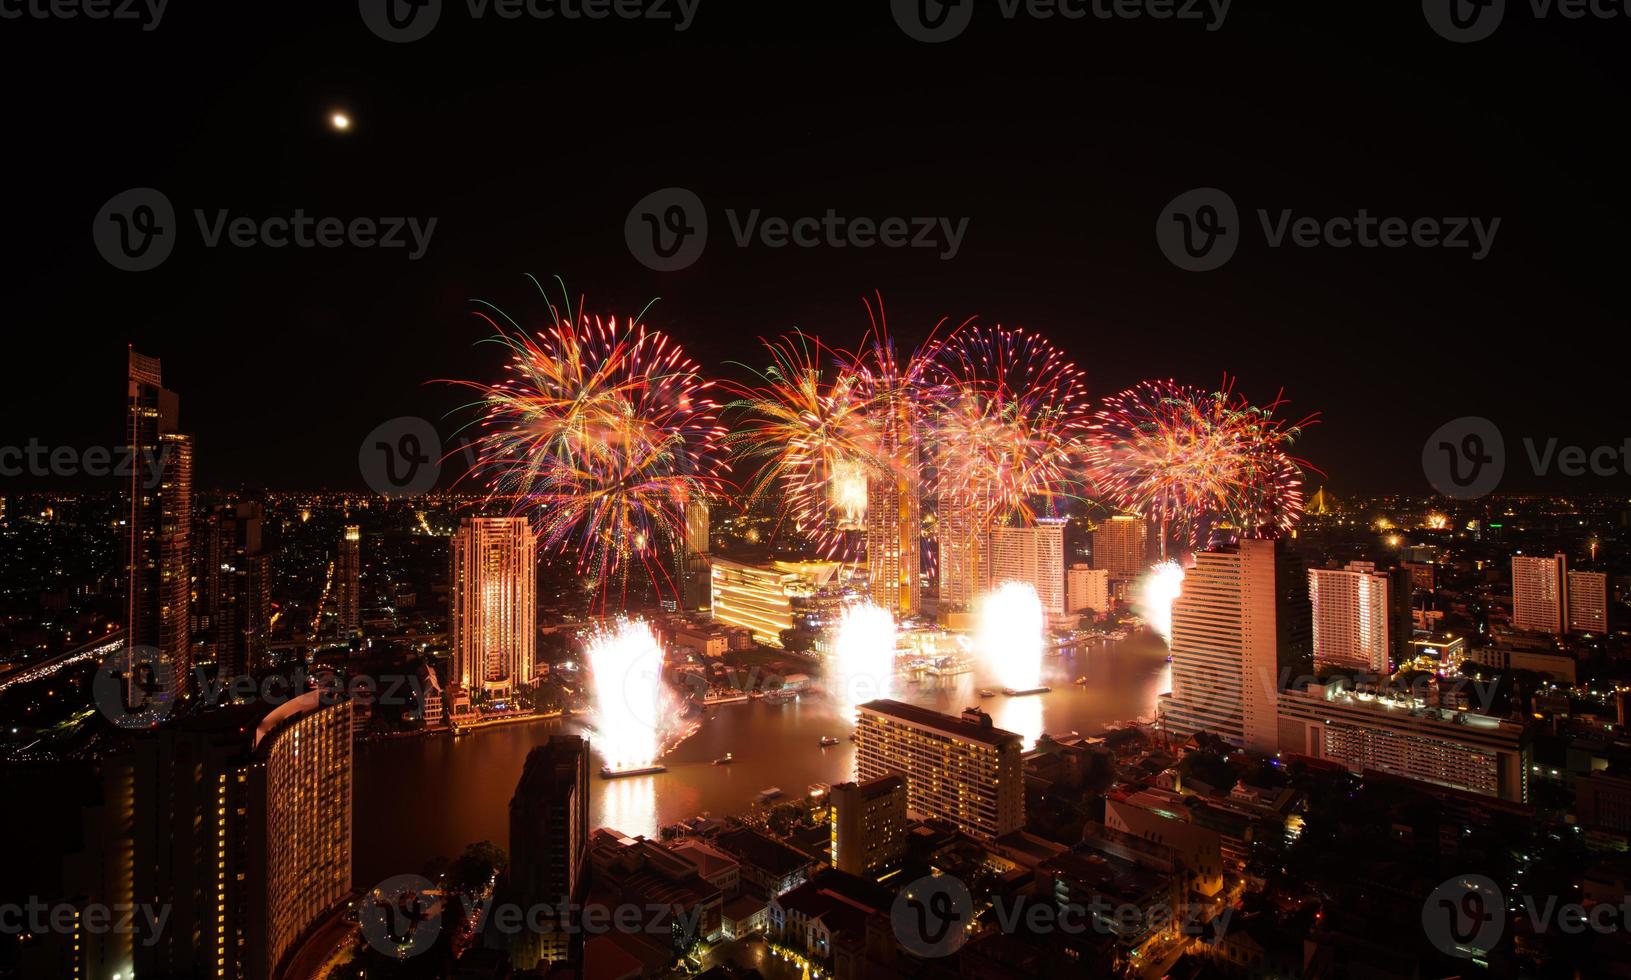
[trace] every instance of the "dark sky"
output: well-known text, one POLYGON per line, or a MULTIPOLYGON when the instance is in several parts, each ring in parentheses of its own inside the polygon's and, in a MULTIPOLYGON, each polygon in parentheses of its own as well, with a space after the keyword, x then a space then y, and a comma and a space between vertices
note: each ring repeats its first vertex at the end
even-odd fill
MULTIPOLYGON (((156 31, 123 22, 0 20, 0 73, 6 94, 6 377, 0 443, 90 446, 118 441, 126 344, 161 357, 198 445, 199 482, 361 488, 356 447, 370 428, 396 415, 438 417, 461 399, 433 378, 494 378, 500 363, 469 303, 483 297, 536 324, 546 311, 523 275, 560 276, 596 310, 626 314, 660 296, 650 316, 710 369, 754 354, 752 339, 797 326, 847 347, 867 326, 862 299, 880 290, 897 336, 918 338, 942 315, 1035 327, 1071 352, 1101 396, 1151 376, 1212 384, 1228 371, 1257 399, 1285 388, 1293 414, 1323 413, 1300 450, 1329 474, 1336 491, 1425 490, 1419 459, 1426 435, 1455 416, 1488 415, 1508 434, 1592 445, 1623 440, 1628 206, 1623 133, 1629 20, 1537 20, 1519 1, 1491 40, 1453 45, 1430 30, 1418 4, 1234 3, 1221 29, 1149 20, 1005 20, 990 0, 959 39, 931 46, 906 37, 884 3, 701 2, 689 31, 649 22, 473 19, 463 0, 452 0, 429 38, 391 45, 368 31, 351 0, 265 4, 172 0, 156 31), (955 261, 922 249, 737 248, 724 211, 756 209, 772 215, 941 216, 969 221, 955 261), (410 262, 402 250, 204 248, 192 209, 243 216, 436 216, 428 254, 410 262), (1255 209, 1311 216, 1500 217, 1489 258, 1472 262, 1466 249, 1269 249, 1255 209), (1156 248, 1155 219, 1173 196, 1202 185, 1227 190, 1247 225, 1238 255, 1211 273, 1181 272, 1156 248), (114 193, 147 185, 164 191, 182 217, 175 254, 153 272, 117 271, 92 246, 92 218, 114 193), (707 205, 712 235, 700 262, 678 273, 648 271, 624 246, 624 217, 642 196, 670 185, 693 189, 707 205), (355 131, 339 136, 325 122, 336 107, 352 113, 355 131)), ((1624 480, 1563 483, 1592 490, 1630 487, 1624 480)))

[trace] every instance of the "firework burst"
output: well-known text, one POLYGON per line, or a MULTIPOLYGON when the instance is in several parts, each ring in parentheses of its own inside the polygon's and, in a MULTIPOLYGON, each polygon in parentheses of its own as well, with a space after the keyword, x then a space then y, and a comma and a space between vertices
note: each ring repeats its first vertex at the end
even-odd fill
POLYGON ((931 445, 936 487, 942 504, 966 510, 981 529, 1012 519, 1027 525, 1037 516, 1032 505, 1040 497, 1051 512, 1057 498, 1078 496, 1082 485, 1079 467, 1089 420, 1084 376, 1058 349, 1037 333, 998 326, 990 328, 966 324, 929 351, 936 382, 928 388, 934 399, 931 445))
POLYGON ((1302 511, 1302 462, 1288 455, 1287 449, 1313 417, 1291 426, 1274 415, 1283 399, 1262 407, 1251 405, 1227 383, 1215 393, 1169 381, 1148 381, 1110 398, 1095 416, 1088 442, 1089 471, 1105 497, 1117 506, 1159 523, 1164 550, 1168 529, 1187 535, 1192 545, 1206 545, 1231 536, 1275 536, 1294 527, 1302 511))
POLYGON ((486 484, 489 500, 506 502, 512 513, 529 515, 545 549, 574 557, 579 570, 598 584, 603 603, 611 583, 626 583, 631 569, 644 568, 659 591, 674 591, 662 553, 682 541, 686 509, 694 501, 711 499, 724 488, 720 444, 724 434, 710 383, 669 337, 640 323, 640 316, 621 322, 550 305, 551 323, 531 336, 501 314, 505 327, 485 313, 477 313, 496 330, 493 340, 509 352, 508 376, 495 384, 460 382, 478 392, 474 476, 486 484))

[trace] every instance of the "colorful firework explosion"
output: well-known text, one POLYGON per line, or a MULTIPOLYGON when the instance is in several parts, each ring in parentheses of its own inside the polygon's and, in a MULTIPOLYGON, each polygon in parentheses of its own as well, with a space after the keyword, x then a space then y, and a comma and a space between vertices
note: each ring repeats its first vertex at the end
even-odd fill
POLYGON ((694 501, 711 499, 724 488, 719 407, 699 369, 669 337, 640 323, 640 316, 624 322, 550 305, 551 324, 531 337, 506 316, 504 327, 485 313, 477 313, 496 330, 492 340, 510 351, 509 376, 495 384, 460 382, 479 391, 475 476, 486 484, 490 500, 506 501, 512 513, 529 515, 545 549, 575 558, 579 570, 597 583, 603 604, 610 584, 626 584, 630 569, 642 565, 659 591, 675 591, 662 553, 682 541, 686 509, 694 501))

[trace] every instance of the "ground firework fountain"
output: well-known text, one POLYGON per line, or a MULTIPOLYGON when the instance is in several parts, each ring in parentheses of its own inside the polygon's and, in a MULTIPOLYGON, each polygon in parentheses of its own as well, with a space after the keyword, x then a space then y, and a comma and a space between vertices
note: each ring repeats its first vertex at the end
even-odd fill
POLYGON ((856 706, 869 700, 891 696, 896 644, 896 625, 890 612, 870 603, 858 603, 844 608, 835 638, 834 662, 836 670, 834 696, 847 718, 853 718, 856 706))
POLYGON ((1025 583, 1008 582, 987 595, 981 602, 977 649, 987 668, 1009 694, 1043 693, 1046 689, 1040 687, 1043 647, 1044 618, 1041 603, 1033 587, 1025 583))
POLYGON ((641 620, 620 620, 595 632, 588 645, 588 659, 594 682, 594 743, 605 762, 600 774, 605 778, 664 771, 657 761, 674 736, 678 718, 677 705, 670 689, 662 680, 662 649, 649 624, 641 620))
POLYGON ((1184 574, 1183 567, 1176 562, 1168 561, 1155 565, 1140 580, 1137 591, 1136 607, 1139 614, 1161 637, 1170 650, 1172 639, 1172 611, 1175 600, 1179 597, 1184 574))

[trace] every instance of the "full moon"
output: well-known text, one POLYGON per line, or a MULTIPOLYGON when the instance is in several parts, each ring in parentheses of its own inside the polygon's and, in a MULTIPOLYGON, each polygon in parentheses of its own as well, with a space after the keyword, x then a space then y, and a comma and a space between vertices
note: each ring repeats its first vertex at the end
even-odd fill
POLYGON ((330 119, 330 124, 333 129, 340 132, 347 132, 351 127, 351 117, 345 112, 336 111, 331 114, 330 119))

